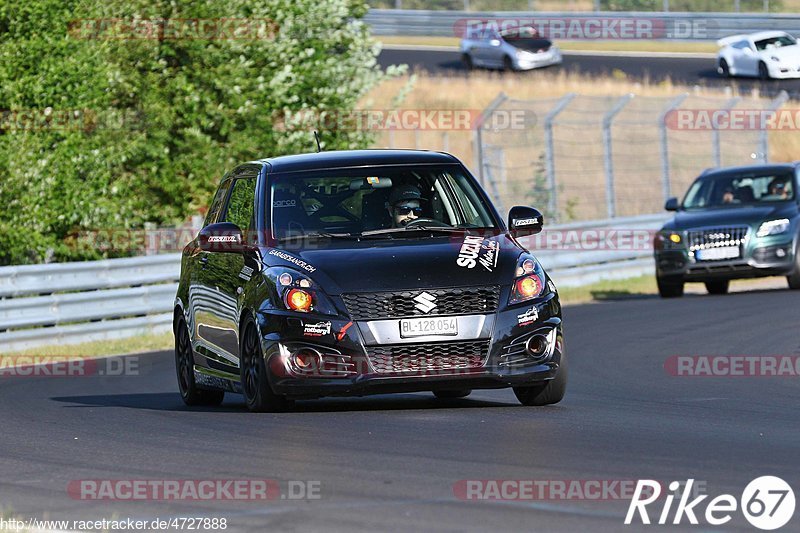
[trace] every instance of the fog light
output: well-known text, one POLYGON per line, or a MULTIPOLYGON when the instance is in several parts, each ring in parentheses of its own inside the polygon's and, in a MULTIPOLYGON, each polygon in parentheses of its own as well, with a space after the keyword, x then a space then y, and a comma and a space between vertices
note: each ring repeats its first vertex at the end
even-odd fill
POLYGON ((302 348, 292 354, 291 359, 294 365, 299 369, 305 371, 319 369, 322 361, 321 354, 315 350, 308 348, 302 348))
POLYGON ((547 343, 547 339, 542 335, 534 335, 528 339, 525 345, 525 349, 528 354, 532 357, 540 357, 546 353, 548 347, 547 343))
POLYGON ((775 253, 778 258, 784 258, 786 255, 786 251, 782 248, 778 248, 775 253))

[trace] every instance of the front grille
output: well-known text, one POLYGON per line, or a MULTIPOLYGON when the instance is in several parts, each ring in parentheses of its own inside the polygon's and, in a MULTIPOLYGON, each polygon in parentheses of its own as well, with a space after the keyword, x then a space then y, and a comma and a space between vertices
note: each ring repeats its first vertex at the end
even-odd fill
POLYGON ((748 226, 725 226, 727 227, 708 228, 700 230, 688 230, 688 240, 689 250, 693 252, 697 250, 720 247, 735 246, 740 246, 746 242, 748 238, 748 226))
POLYGON ((383 374, 436 371, 462 369, 476 369, 484 366, 488 356, 489 340, 480 341, 377 346, 367 347, 367 353, 370 361, 376 373, 383 374))
POLYGON ((487 286, 485 287, 470 287, 439 289, 424 289, 405 291, 366 293, 351 293, 342 295, 349 314, 355 320, 368 320, 417 316, 434 316, 468 314, 483 314, 495 312, 498 306, 499 286, 487 286), (423 293, 428 293, 433 299, 425 297, 432 304, 422 304, 414 299, 423 293), (426 314, 423 309, 435 303, 426 314))

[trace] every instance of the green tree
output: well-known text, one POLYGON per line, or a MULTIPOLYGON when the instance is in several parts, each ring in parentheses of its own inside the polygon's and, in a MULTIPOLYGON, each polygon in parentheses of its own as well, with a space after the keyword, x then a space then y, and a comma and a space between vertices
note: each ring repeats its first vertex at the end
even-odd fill
MULTIPOLYGON (((69 247, 69 235, 95 229, 141 228, 145 222, 174 225, 204 207, 223 172, 241 161, 315 149, 310 131, 281 128, 281 116, 291 111, 347 113, 385 76, 376 64, 378 49, 362 20, 367 5, 351 0, 232 0, 216 3, 198 0, 28 0, 0 3, 0 110, 4 110, 0 131, 0 264, 83 259, 104 255, 98 249, 69 247), (151 32, 150 38, 120 38, 135 35, 124 25, 137 22, 136 28, 156 28, 158 19, 169 20, 174 31, 151 32), (216 20, 220 31, 212 31, 216 20)), ((371 141, 370 132, 342 128, 321 132, 325 149, 366 147, 371 141)))

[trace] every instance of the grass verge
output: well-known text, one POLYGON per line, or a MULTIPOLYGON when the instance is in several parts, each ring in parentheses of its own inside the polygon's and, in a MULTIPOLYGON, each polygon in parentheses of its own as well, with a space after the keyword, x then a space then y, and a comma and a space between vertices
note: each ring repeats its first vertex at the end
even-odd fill
POLYGON ((13 352, 4 353, 2 357, 47 357, 70 358, 92 358, 116 355, 123 355, 164 350, 171 350, 173 346, 173 336, 171 332, 160 334, 151 334, 122 339, 95 341, 77 344, 45 346, 13 352))

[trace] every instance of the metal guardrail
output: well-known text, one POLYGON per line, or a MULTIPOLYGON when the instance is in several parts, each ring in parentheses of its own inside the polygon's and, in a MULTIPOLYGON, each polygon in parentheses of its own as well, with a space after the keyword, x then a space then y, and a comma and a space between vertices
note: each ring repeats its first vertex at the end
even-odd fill
MULTIPOLYGON (((0 267, 0 353, 46 345, 64 344, 129 337, 149 333, 167 332, 171 329, 172 312, 180 266, 180 253, 132 258, 27 266, 0 267)), ((598 236, 593 250, 536 248, 533 238, 523 239, 546 268, 559 287, 579 286, 605 279, 619 279, 653 273, 652 251, 640 246, 616 250, 603 249, 602 239, 606 232, 624 230, 647 233, 658 229, 667 216, 661 214, 549 226, 546 232, 557 232, 566 237, 566 242, 598 236)))
MULTIPOLYGON (((715 40, 729 35, 768 30, 780 30, 800 35, 800 14, 770 14, 662 12, 559 12, 501 11, 449 11, 370 9, 364 20, 376 36, 437 36, 456 37, 466 20, 517 20, 522 21, 540 19, 575 21, 608 21, 621 20, 648 21, 656 30, 655 40, 715 40)), ((611 31, 606 39, 613 39, 611 31)))

